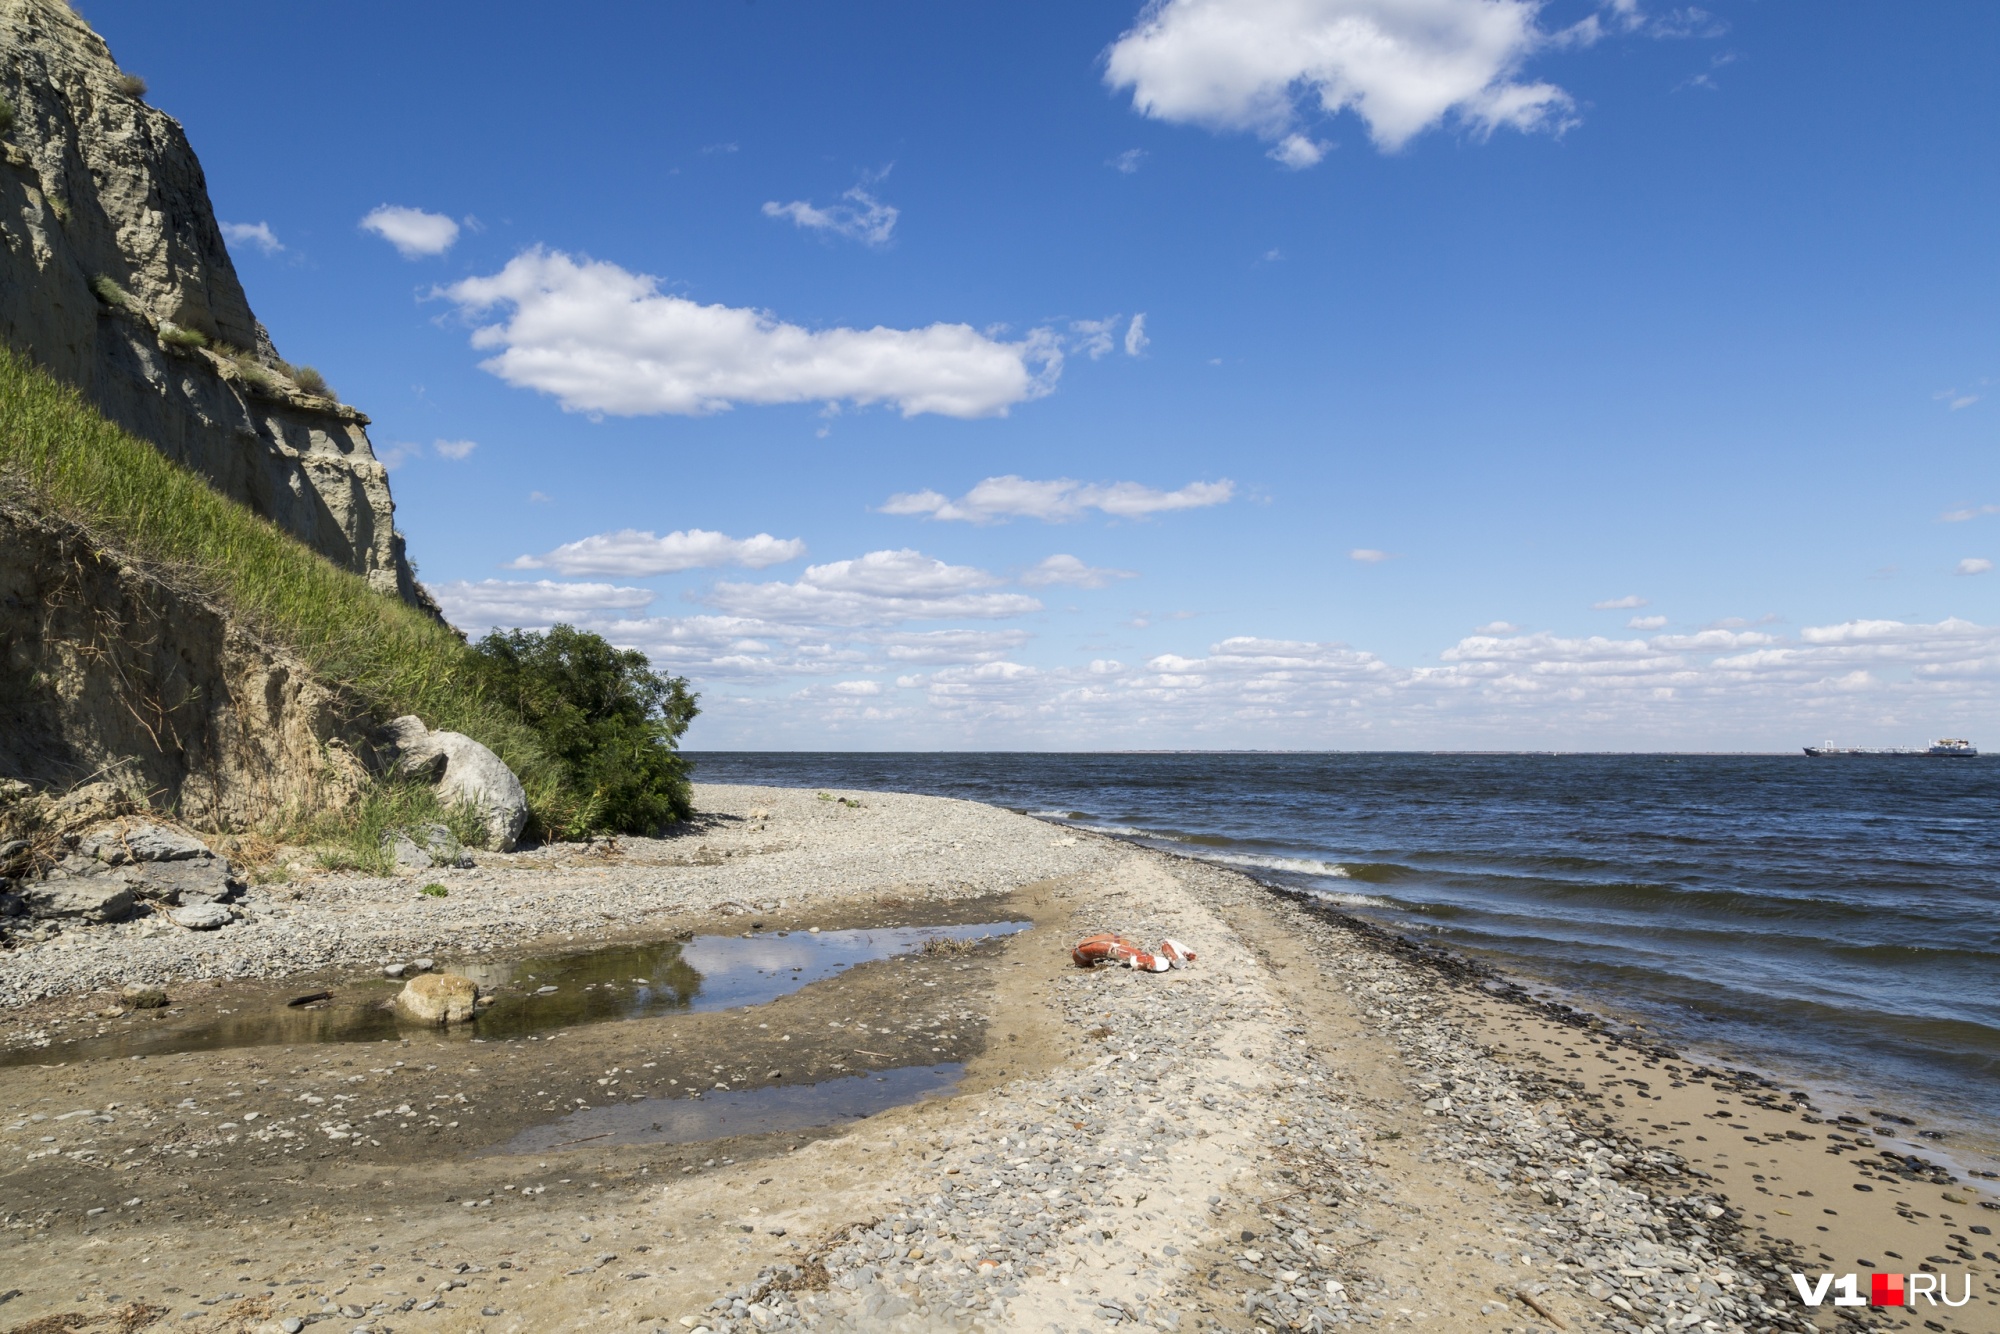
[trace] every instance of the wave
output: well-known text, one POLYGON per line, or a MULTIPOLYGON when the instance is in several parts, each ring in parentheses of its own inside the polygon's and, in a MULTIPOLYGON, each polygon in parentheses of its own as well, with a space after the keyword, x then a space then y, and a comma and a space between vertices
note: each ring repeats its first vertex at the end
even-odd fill
POLYGON ((1207 854, 1201 859, 1231 865, 1321 877, 1348 878, 1350 873, 1344 865, 1314 859, 1253 854, 1207 854))

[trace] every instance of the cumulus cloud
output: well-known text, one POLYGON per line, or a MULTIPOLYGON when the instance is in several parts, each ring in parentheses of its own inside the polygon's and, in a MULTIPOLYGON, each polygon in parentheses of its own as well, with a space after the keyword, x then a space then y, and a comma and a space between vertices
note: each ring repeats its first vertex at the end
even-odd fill
POLYGON ((886 626, 913 620, 1008 618, 1042 609, 1037 599, 1021 594, 988 591, 1003 583, 998 577, 976 567, 951 565, 908 548, 872 552, 857 558, 809 567, 796 582, 718 583, 705 597, 708 602, 728 614, 774 622, 826 626, 886 626))
POLYGON ((416 208, 383 204, 361 218, 361 227, 389 242, 406 260, 441 255, 452 247, 460 232, 459 223, 450 217, 416 208))
POLYGON ((1115 316, 1100 320, 1081 320, 1072 322, 1071 330, 1075 338, 1075 347, 1093 360, 1097 360, 1110 353, 1114 346, 1114 331, 1120 317, 1115 316))
POLYGON ((1049 523, 1078 519, 1091 509, 1119 518, 1143 518, 1158 513, 1224 504, 1235 495, 1233 481, 1194 482, 1173 491, 1163 491, 1134 482, 1087 484, 1070 479, 1036 480, 1009 475, 986 478, 955 501, 932 489, 892 495, 881 508, 882 513, 989 524, 1016 517, 1037 518, 1049 523))
POLYGON ((524 555, 511 562, 509 568, 526 569, 552 568, 565 575, 598 574, 640 577, 679 572, 690 569, 732 566, 760 569, 804 556, 807 547, 802 539, 778 539, 764 532, 742 540, 699 528, 659 536, 650 531, 627 529, 597 534, 565 544, 539 556, 524 555))
POLYGON ((1594 610, 1624 610, 1641 608, 1649 604, 1650 600, 1632 593, 1622 597, 1595 602, 1590 607, 1594 610))
POLYGON ((754 309, 702 304, 658 291, 658 279, 610 264, 537 248, 519 254, 495 275, 464 280, 441 291, 471 318, 505 310, 505 318, 475 329, 473 345, 496 353, 480 365, 510 384, 554 395, 566 410, 621 415, 704 415, 744 404, 811 402, 892 403, 906 416, 929 413, 965 418, 1004 416, 1012 406, 1051 393, 1063 366, 1060 339, 1043 329, 1011 342, 960 324, 935 324, 917 329, 807 329, 754 309))
POLYGON ((477 581, 457 581, 427 586, 452 624, 468 630, 504 626, 544 627, 560 621, 573 623, 593 619, 607 613, 626 613, 648 607, 656 596, 649 590, 603 583, 540 580, 531 582, 492 579, 477 581))
POLYGON ((1136 110, 1155 119, 1257 133, 1275 143, 1273 157, 1294 168, 1316 163, 1326 150, 1298 128, 1309 115, 1354 111, 1378 147, 1391 152, 1450 117, 1481 136, 1500 128, 1559 130, 1571 123, 1574 103, 1558 86, 1518 78, 1526 59, 1551 40, 1538 26, 1536 0, 1154 0, 1109 51, 1105 78, 1114 89, 1130 89, 1136 110))
POLYGON ((1640 630, 1655 630, 1666 626, 1668 618, 1662 615, 1632 617, 1628 622, 1628 628, 1640 630))
POLYGON ((883 247, 890 243, 899 212, 894 206, 883 203, 858 184, 844 193, 840 201, 821 209, 804 200, 786 203, 767 202, 761 207, 765 217, 789 219, 798 227, 859 241, 873 247, 883 247))
POLYGON ((477 442, 468 439, 452 440, 438 439, 433 442, 433 449, 439 457, 453 461, 464 461, 477 449, 477 442))
POLYGON ((1090 566, 1074 555, 1056 554, 1046 558, 1023 574, 1020 581, 1026 587, 1042 587, 1060 585, 1091 589, 1104 587, 1115 581, 1137 577, 1135 572, 1090 566))
POLYGON ((1317 141, 1301 133, 1287 134, 1266 153, 1271 159, 1292 170, 1302 170, 1318 165, 1332 145, 1321 141, 1317 141))
POLYGON ((1350 559, 1356 562, 1366 564, 1377 564, 1392 559, 1391 554, 1378 549, 1364 548, 1354 548, 1348 554, 1350 559))
POLYGON ((284 247, 266 222, 260 221, 254 224, 244 223, 221 222, 220 226, 224 236, 230 243, 256 247, 267 255, 274 255, 284 250, 284 247))
POLYGON ((1970 557, 1959 561, 1954 572, 1961 576, 1982 574, 1992 570, 1994 566, 1991 559, 1970 557))
POLYGON ((1124 349, 1127 355, 1135 357, 1139 356, 1151 342, 1145 331, 1146 314, 1141 312, 1134 315, 1127 329, 1124 339, 1124 349))

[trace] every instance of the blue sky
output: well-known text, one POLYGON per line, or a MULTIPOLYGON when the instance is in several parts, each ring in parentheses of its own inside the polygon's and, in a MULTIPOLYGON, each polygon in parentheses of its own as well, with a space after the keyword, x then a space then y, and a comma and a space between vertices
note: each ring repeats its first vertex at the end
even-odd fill
POLYGON ((1763 748, 2000 734, 2000 483, 1993 466, 1999 396, 2000 9, 1972 3, 1888 7, 1487 0, 1097 0, 993 6, 776 0, 602 6, 579 17, 525 4, 88 4, 84 13, 192 137, 252 301, 281 348, 370 414, 420 572, 464 628, 570 620, 647 650, 703 693, 692 747, 1122 746, 1763 748))

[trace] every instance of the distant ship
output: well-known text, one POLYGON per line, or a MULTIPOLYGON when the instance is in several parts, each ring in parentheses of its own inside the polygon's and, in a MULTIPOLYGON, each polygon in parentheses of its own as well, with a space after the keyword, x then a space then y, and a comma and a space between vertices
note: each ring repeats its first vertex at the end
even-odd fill
POLYGON ((1804 747, 1805 755, 1812 757, 1849 756, 1917 756, 1940 757, 1977 757, 1978 751, 1968 740, 1961 738, 1942 738, 1933 741, 1926 747, 1890 747, 1880 748, 1858 747, 1840 747, 1829 741, 1818 747, 1804 747))

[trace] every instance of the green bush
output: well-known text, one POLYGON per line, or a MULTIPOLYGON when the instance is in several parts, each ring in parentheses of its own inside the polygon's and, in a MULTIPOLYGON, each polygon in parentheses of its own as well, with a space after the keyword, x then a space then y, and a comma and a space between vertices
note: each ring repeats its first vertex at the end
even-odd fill
POLYGON ((685 680, 654 672, 643 652, 617 649, 600 636, 560 624, 545 634, 526 630, 493 631, 476 645, 485 694, 518 714, 537 735, 544 751, 563 767, 565 785, 582 803, 571 815, 570 836, 600 833, 650 834, 692 812, 687 762, 676 751, 677 743, 698 710, 685 680))
POLYGON ((160 331, 159 336, 162 343, 173 349, 188 350, 209 346, 209 339, 200 331, 176 325, 164 325, 160 331))
POLYGON ((329 398, 335 397, 334 391, 319 370, 309 365, 296 367, 292 372, 292 379, 302 391, 312 395, 329 398))
POLYGON ((148 84, 143 77, 128 73, 121 73, 116 80, 117 89, 125 95, 137 99, 144 98, 148 90, 148 84))
POLYGON ((94 295, 106 305, 115 308, 123 308, 128 304, 129 296, 115 280, 108 275, 98 274, 91 279, 89 285, 94 295))

